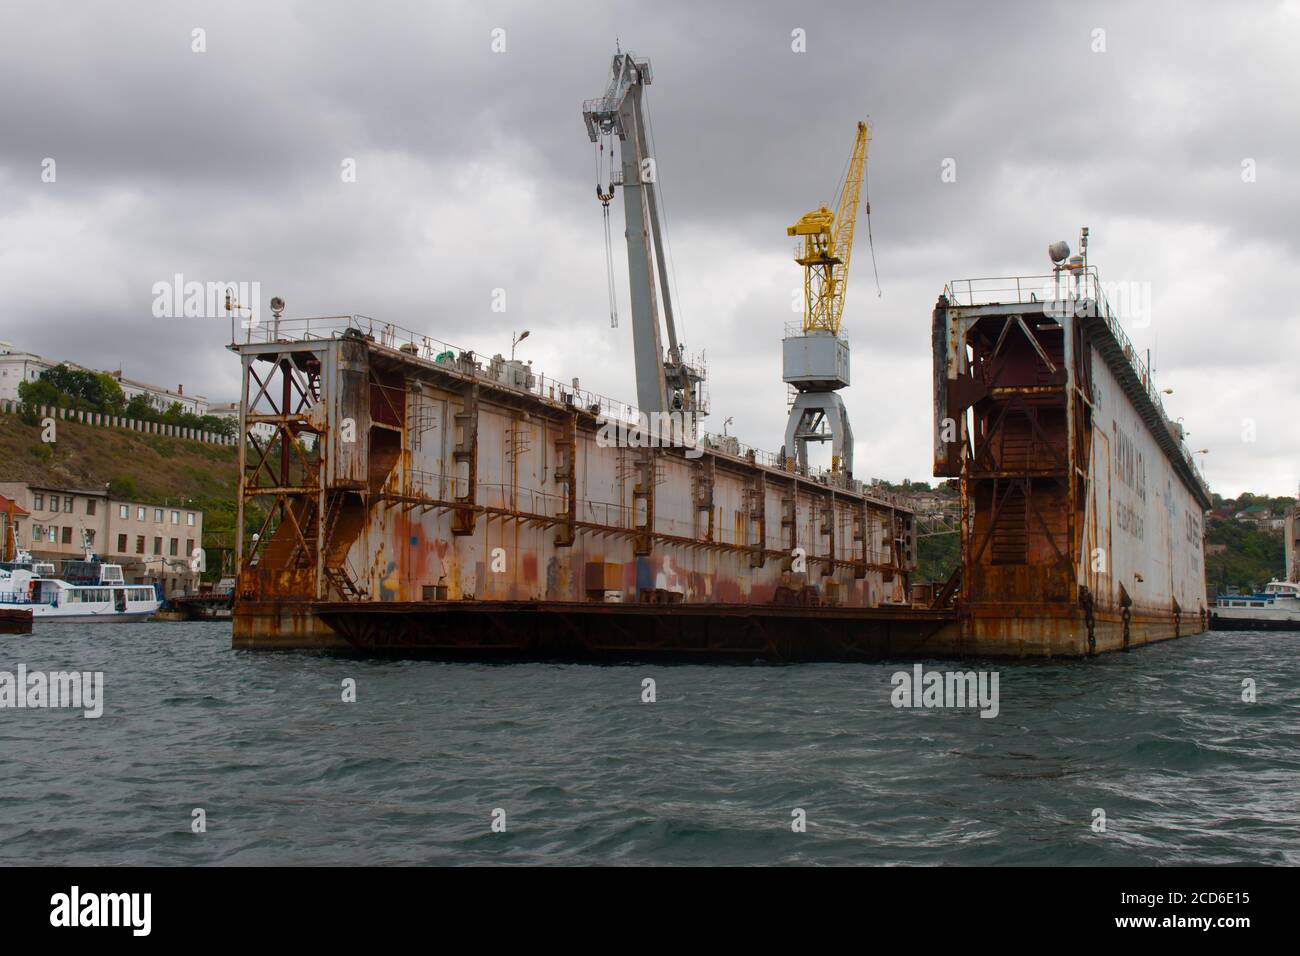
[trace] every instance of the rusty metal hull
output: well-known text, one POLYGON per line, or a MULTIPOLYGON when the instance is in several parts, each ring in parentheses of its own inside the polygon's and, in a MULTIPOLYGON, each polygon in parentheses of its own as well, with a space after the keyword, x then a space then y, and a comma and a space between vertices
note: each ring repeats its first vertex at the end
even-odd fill
POLYGON ((307 602, 263 601, 243 600, 236 602, 232 627, 232 648, 244 650, 347 650, 350 646, 348 642, 315 613, 313 605, 307 602))
POLYGON ((359 604, 348 602, 320 605, 316 612, 357 650, 367 654, 448 658, 581 659, 710 659, 742 662, 847 661, 928 655, 951 641, 956 616, 949 610, 898 608, 863 609, 719 604, 607 605, 573 602, 502 602, 390 603, 359 604))
POLYGON ((32 634, 33 612, 29 609, 0 608, 0 633, 7 634, 32 634))
MULTIPOLYGON (((438 352, 382 335, 378 341, 351 328, 342 336, 239 345, 243 368, 240 524, 255 505, 266 516, 257 535, 239 542, 233 644, 244 648, 336 647, 340 604, 417 615, 425 609, 512 602, 603 610, 609 606, 800 607, 908 611, 916 527, 910 509, 839 477, 811 476, 726 446, 686 447, 638 443, 607 428, 618 411, 574 387, 501 377, 498 360, 485 368, 470 353, 438 352), (273 442, 257 430, 275 429, 273 442)), ((484 630, 475 637, 489 647, 493 636, 484 630)))
POLYGON ((1126 624, 1122 614, 1106 612, 1095 615, 1091 625, 1082 609, 1063 607, 1045 608, 1040 604, 985 606, 962 616, 961 627, 963 645, 949 649, 954 653, 966 653, 997 657, 1084 657, 1107 652, 1126 650, 1144 645, 1207 632, 1207 623, 1200 615, 1188 620, 1176 618, 1171 614, 1132 614, 1126 624), (1058 610, 1058 614, 1048 614, 1047 610, 1058 610))
POLYGON ((1013 302, 957 302, 946 293, 933 310, 935 475, 957 478, 962 492, 962 565, 957 596, 964 641, 983 654, 1090 655, 1204 631, 1208 612, 1204 572, 1204 513, 1210 506, 1209 493, 1181 442, 1181 430, 1167 419, 1151 379, 1102 299, 1016 296, 1013 302))

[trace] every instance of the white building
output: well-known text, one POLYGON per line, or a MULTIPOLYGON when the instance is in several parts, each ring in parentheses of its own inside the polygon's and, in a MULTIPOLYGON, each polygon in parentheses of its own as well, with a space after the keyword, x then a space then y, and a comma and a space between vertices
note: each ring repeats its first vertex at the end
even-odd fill
MULTIPOLYGON (((63 365, 71 369, 92 372, 97 371, 72 362, 55 360, 31 353, 17 350, 9 343, 0 341, 0 400, 18 401, 18 384, 24 381, 36 381, 44 371, 63 365)), ((166 411, 174 403, 179 403, 183 412, 199 415, 208 414, 209 404, 203 395, 185 395, 182 384, 175 390, 123 377, 121 370, 108 372, 117 380, 128 400, 140 394, 146 394, 160 411, 166 411)))
MULTIPOLYGON (((237 435, 239 423, 239 403, 220 403, 209 406, 207 414, 218 419, 231 421, 237 435)), ((277 430, 273 424, 263 422, 254 424, 251 429, 253 433, 262 438, 268 440, 274 439, 277 434, 277 430)))

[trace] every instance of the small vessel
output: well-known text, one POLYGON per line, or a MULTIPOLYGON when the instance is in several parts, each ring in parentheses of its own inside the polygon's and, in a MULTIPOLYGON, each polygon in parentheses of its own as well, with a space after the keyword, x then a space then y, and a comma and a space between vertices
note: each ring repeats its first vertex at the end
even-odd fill
POLYGON ((0 605, 0 634, 20 634, 32 633, 32 613, 30 609, 24 608, 13 608, 0 605))
POLYGON ((57 622, 77 623, 145 620, 157 612, 161 604, 155 589, 148 585, 130 585, 125 583, 120 565, 105 562, 89 551, 84 560, 64 562, 64 577, 55 577, 52 564, 31 561, 30 555, 19 554, 20 560, 0 566, 0 609, 30 609, 33 622, 57 622))
POLYGON ((1300 583, 1275 580, 1269 583, 1264 591, 1250 594, 1219 594, 1211 611, 1211 629, 1220 631, 1233 630, 1300 630, 1300 583))

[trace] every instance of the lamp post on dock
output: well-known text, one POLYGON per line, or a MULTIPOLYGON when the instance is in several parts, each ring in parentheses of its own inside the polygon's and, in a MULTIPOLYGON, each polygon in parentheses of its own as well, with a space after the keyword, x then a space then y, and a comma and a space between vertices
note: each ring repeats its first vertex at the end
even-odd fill
POLYGON ((519 342, 521 342, 530 335, 530 330, 525 330, 521 333, 516 335, 512 333, 512 341, 511 360, 514 361, 515 357, 515 350, 519 342))

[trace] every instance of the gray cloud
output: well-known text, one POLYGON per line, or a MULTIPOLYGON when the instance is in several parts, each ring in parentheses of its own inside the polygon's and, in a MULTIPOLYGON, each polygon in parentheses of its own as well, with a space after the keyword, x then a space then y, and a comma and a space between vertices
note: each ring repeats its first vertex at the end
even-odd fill
MULTIPOLYGON (((512 329, 532 328, 527 354, 549 374, 632 399, 630 329, 608 329, 599 205, 579 103, 601 92, 615 35, 655 65, 650 104, 687 343, 709 352, 715 428, 730 414, 744 441, 776 449, 785 420, 778 343, 798 278, 784 226, 832 196, 859 116, 874 122, 869 183, 883 297, 877 297, 864 230, 860 229, 846 312, 856 381, 846 395, 858 434, 861 476, 927 478, 929 465, 929 308, 951 277, 1043 272, 1046 243, 1090 225, 1103 279, 1151 283, 1152 324, 1130 330, 1136 347, 1155 349, 1171 415, 1184 416, 1216 490, 1294 493, 1297 481, 1294 360, 1300 336, 1291 290, 1296 284, 1300 112, 1291 73, 1300 27, 1298 3, 1187 4, 691 4, 647 4, 193 3, 6 5, 0 23, 0 337, 31 349, 232 400, 238 381, 226 323, 153 319, 151 285, 170 278, 258 281, 299 315, 363 312, 487 353, 508 348, 512 329), (807 30, 808 53, 791 53, 790 31, 807 30), (490 30, 506 29, 506 54, 490 52, 490 30), (508 290, 508 312, 490 311, 492 289, 508 290), (957 183, 940 183, 940 162, 957 160, 957 183), (43 158, 58 161, 57 183, 40 182, 43 158), (190 52, 193 28, 207 30, 207 53, 190 52), (358 182, 341 183, 340 162, 356 159, 358 182), (1242 159, 1257 162, 1257 182, 1241 182, 1242 159), (1091 52, 1093 29, 1106 30, 1106 53, 1091 52), (1258 441, 1240 440, 1245 419, 1256 422, 1258 441)), ((617 249, 619 295, 626 299, 625 255, 617 249)))

